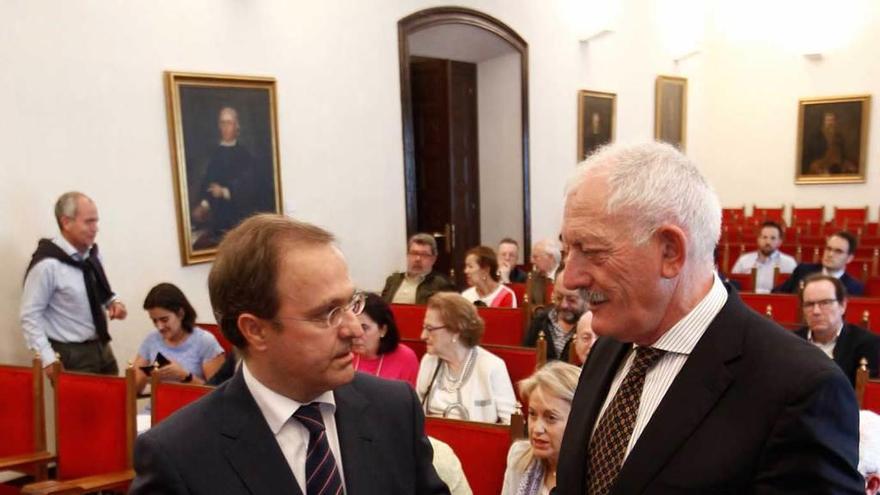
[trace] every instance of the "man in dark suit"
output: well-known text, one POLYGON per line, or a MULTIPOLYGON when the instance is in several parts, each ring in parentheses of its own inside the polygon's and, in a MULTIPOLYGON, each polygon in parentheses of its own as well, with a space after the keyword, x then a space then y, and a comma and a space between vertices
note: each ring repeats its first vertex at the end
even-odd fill
POLYGON ((814 273, 804 278, 804 287, 800 298, 807 325, 795 332, 801 337, 813 343, 835 361, 854 385, 856 371, 862 358, 867 358, 870 377, 878 377, 878 357, 880 357, 880 337, 858 326, 843 321, 847 305, 847 292, 840 279, 819 273, 814 273))
POLYGON ((420 233, 410 237, 407 246, 407 267, 406 272, 396 272, 388 276, 381 294, 383 299, 389 303, 414 304, 426 304, 431 295, 437 292, 446 291, 455 291, 455 286, 441 274, 432 271, 437 257, 437 245, 435 240, 430 234, 420 233))
POLYGON ((359 494, 449 494, 432 466, 432 451, 423 430, 424 419, 414 392, 403 382, 386 381, 353 372, 351 340, 363 335, 357 316, 364 308, 364 295, 355 291, 341 252, 333 245, 333 236, 320 228, 277 215, 252 216, 227 234, 222 243, 208 279, 211 302, 223 332, 244 357, 233 378, 204 398, 182 410, 138 438, 135 449, 135 477, 130 494, 297 494, 340 493, 359 494))
POLYGON ((563 238, 570 247, 563 283, 570 289, 588 289, 593 329, 600 336, 581 375, 559 455, 557 495, 669 493, 765 493, 858 494, 864 485, 858 471, 858 410, 852 389, 840 369, 815 348, 744 306, 736 292, 724 286, 713 272, 713 251, 720 232, 721 211, 717 197, 690 159, 667 144, 653 143, 633 146, 612 145, 589 158, 569 187, 564 211, 563 238))
POLYGON ((853 277, 846 273, 846 265, 853 260, 857 242, 856 237, 846 231, 840 231, 831 235, 827 240, 821 264, 799 264, 786 281, 774 288, 772 292, 797 294, 801 289, 801 282, 809 274, 819 272, 839 278, 846 288, 849 295, 857 296, 864 295, 864 285, 853 277))

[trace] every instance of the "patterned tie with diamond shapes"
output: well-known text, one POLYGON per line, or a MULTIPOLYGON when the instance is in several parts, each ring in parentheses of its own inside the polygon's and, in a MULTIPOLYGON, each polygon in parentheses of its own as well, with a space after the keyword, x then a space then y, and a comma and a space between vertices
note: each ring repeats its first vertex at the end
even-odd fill
POLYGON ((633 432, 639 406, 646 373, 656 364, 665 351, 648 347, 637 347, 636 355, 630 368, 596 428, 589 446, 588 467, 589 495, 606 495, 616 479, 622 465, 627 447, 633 432))
POLYGON ((306 463, 306 495, 334 495, 341 494, 343 490, 341 478, 336 461, 330 449, 326 435, 325 428, 318 403, 311 403, 300 407, 293 415, 309 432, 309 439, 306 463))

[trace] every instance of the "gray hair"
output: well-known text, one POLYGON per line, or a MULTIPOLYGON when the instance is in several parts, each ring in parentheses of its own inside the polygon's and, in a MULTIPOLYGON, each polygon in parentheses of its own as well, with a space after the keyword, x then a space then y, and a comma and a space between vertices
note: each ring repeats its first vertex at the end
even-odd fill
POLYGON ((549 238, 538 241, 534 246, 534 250, 542 250, 549 255, 553 257, 557 266, 561 263, 561 244, 556 239, 549 238))
POLYGON ((75 218, 77 214, 77 208, 79 199, 82 198, 92 201, 91 198, 80 192, 74 191, 69 191, 61 195, 57 200, 55 204, 54 211, 55 218, 59 228, 63 227, 61 222, 62 218, 75 218))
POLYGON ((871 411, 861 409, 860 414, 859 439, 859 456, 858 471, 864 476, 871 474, 880 473, 880 416, 871 411))
POLYGON ((425 233, 418 233, 409 238, 407 245, 408 249, 413 243, 421 245, 430 246, 432 255, 435 256, 438 254, 437 248, 437 244, 435 239, 432 235, 425 233))
POLYGON ((588 172, 593 171, 606 177, 608 189, 606 214, 623 214, 631 221, 632 237, 637 245, 647 241, 662 224, 671 223, 684 229, 688 236, 688 247, 695 260, 711 263, 714 256, 714 250, 720 236, 721 222, 721 206, 717 195, 692 161, 672 145, 656 142, 633 145, 616 144, 603 147, 580 164, 578 172, 569 182, 565 196, 570 196, 579 188, 588 172))

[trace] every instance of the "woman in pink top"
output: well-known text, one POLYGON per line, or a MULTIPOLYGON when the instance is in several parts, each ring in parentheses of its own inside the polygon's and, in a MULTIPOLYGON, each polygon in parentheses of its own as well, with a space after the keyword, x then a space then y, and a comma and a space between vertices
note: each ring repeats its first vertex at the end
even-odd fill
POLYGON ((414 351, 405 345, 399 343, 400 337, 391 309, 381 297, 369 292, 366 296, 364 312, 358 316, 364 333, 362 337, 353 339, 352 349, 355 354, 354 365, 356 371, 373 375, 383 378, 406 381, 415 387, 416 379, 419 367, 419 363, 414 351))

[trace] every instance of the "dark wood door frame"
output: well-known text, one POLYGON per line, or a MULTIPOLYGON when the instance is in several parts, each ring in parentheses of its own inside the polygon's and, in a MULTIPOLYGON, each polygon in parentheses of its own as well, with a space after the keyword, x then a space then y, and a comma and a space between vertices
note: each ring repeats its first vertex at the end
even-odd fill
POLYGON ((400 81, 403 134, 403 140, 407 237, 417 233, 417 191, 412 99, 411 91, 409 61, 410 56, 408 36, 423 29, 440 25, 453 24, 470 25, 490 32, 506 41, 521 55, 521 116, 522 154, 523 244, 521 248, 525 262, 529 261, 531 245, 529 150, 528 63, 528 45, 523 38, 507 25, 495 18, 479 11, 458 7, 438 7, 419 11, 401 19, 398 23, 400 81))

